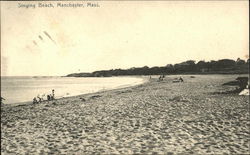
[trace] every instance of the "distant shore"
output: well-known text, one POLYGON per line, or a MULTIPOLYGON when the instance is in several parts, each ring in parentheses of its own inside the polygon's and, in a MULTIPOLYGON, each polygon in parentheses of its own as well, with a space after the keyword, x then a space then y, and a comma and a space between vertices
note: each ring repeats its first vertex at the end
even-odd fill
POLYGON ((168 64, 164 66, 158 66, 150 67, 146 66, 140 67, 134 67, 127 69, 117 69, 103 70, 95 71, 91 73, 81 72, 83 73, 73 73, 66 75, 69 77, 107 77, 125 75, 158 75, 156 74, 164 75, 191 74, 248 74, 249 72, 249 57, 246 61, 242 59, 238 58, 236 61, 231 59, 224 59, 216 60, 218 61, 212 60, 207 62, 203 60, 197 62, 197 64, 195 60, 188 60, 180 63, 172 64, 168 64))
POLYGON ((222 86, 223 83, 234 80, 239 75, 195 75, 192 77, 189 75, 182 75, 184 83, 172 83, 174 79, 180 76, 168 76, 162 81, 158 81, 158 76, 154 76, 146 83, 130 87, 109 90, 60 99, 53 101, 33 105, 5 106, 1 107, 1 154, 8 154, 24 153, 33 154, 91 154, 95 153, 106 154, 171 154, 175 153, 194 154, 249 154, 249 96, 240 96, 237 94, 226 94, 220 93, 236 88, 227 86, 222 86))

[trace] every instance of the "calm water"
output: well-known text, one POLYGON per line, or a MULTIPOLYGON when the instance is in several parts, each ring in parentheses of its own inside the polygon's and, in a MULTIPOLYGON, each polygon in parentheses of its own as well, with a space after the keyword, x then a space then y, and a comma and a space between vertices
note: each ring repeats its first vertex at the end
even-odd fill
POLYGON ((96 92, 102 90, 112 89, 122 87, 139 84, 143 83, 144 79, 133 77, 118 77, 96 78, 84 78, 62 77, 35 77, 37 78, 31 77, 1 77, 1 96, 7 100, 2 101, 7 104, 14 103, 31 101, 35 97, 39 94, 51 94, 52 89, 54 89, 56 98, 71 96, 88 93, 96 92))

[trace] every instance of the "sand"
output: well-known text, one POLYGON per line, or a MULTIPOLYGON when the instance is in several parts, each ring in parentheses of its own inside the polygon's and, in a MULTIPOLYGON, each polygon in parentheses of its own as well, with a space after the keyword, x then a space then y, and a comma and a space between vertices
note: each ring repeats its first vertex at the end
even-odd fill
POLYGON ((195 79, 187 75, 183 76, 184 83, 172 83, 173 79, 178 76, 167 76, 163 81, 159 82, 155 76, 148 82, 141 85, 125 88, 71 97, 34 105, 4 106, 1 109, 1 154, 8 154, 76 154, 171 154, 175 153, 194 154, 249 154, 250 133, 249 110, 249 96, 241 96, 237 94, 224 94, 219 92, 235 89, 228 86, 222 86, 223 83, 234 80, 238 75, 194 75, 195 79))

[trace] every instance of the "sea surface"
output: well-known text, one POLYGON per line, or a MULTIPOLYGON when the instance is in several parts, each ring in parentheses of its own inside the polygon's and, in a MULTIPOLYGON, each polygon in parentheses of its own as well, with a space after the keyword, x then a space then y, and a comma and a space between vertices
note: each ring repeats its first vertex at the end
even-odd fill
POLYGON ((78 78, 72 77, 1 77, 1 97, 4 97, 3 103, 8 104, 24 102, 32 102, 33 98, 39 96, 44 96, 43 98, 45 99, 47 95, 51 94, 53 88, 55 91, 55 98, 59 98, 78 95, 82 94, 91 93, 99 91, 112 89, 135 85, 143 83, 145 80, 141 78, 137 77, 97 77, 99 78, 91 77, 78 78))

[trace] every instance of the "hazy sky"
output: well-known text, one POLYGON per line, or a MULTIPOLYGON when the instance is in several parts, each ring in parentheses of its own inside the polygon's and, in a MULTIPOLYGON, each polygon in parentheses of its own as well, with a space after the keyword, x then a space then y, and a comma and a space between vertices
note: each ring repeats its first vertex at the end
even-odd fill
MULTIPOLYGON (((100 8, 38 8, 32 9, 18 8, 18 2, 1 2, 1 75, 64 75, 75 72, 91 72, 96 70, 122 68, 125 69, 132 67, 153 66, 164 66, 170 63, 177 63, 188 60, 216 60, 224 58, 237 59, 238 57, 246 59, 249 51, 249 30, 248 1, 181 1, 176 2, 172 1, 127 1, 121 2, 105 1, 99 2, 100 8)), ((27 4, 38 4, 38 2, 21 2, 27 4)), ((88 2, 77 2, 86 4, 88 2)), ((57 2, 52 2, 56 6, 57 2)))

